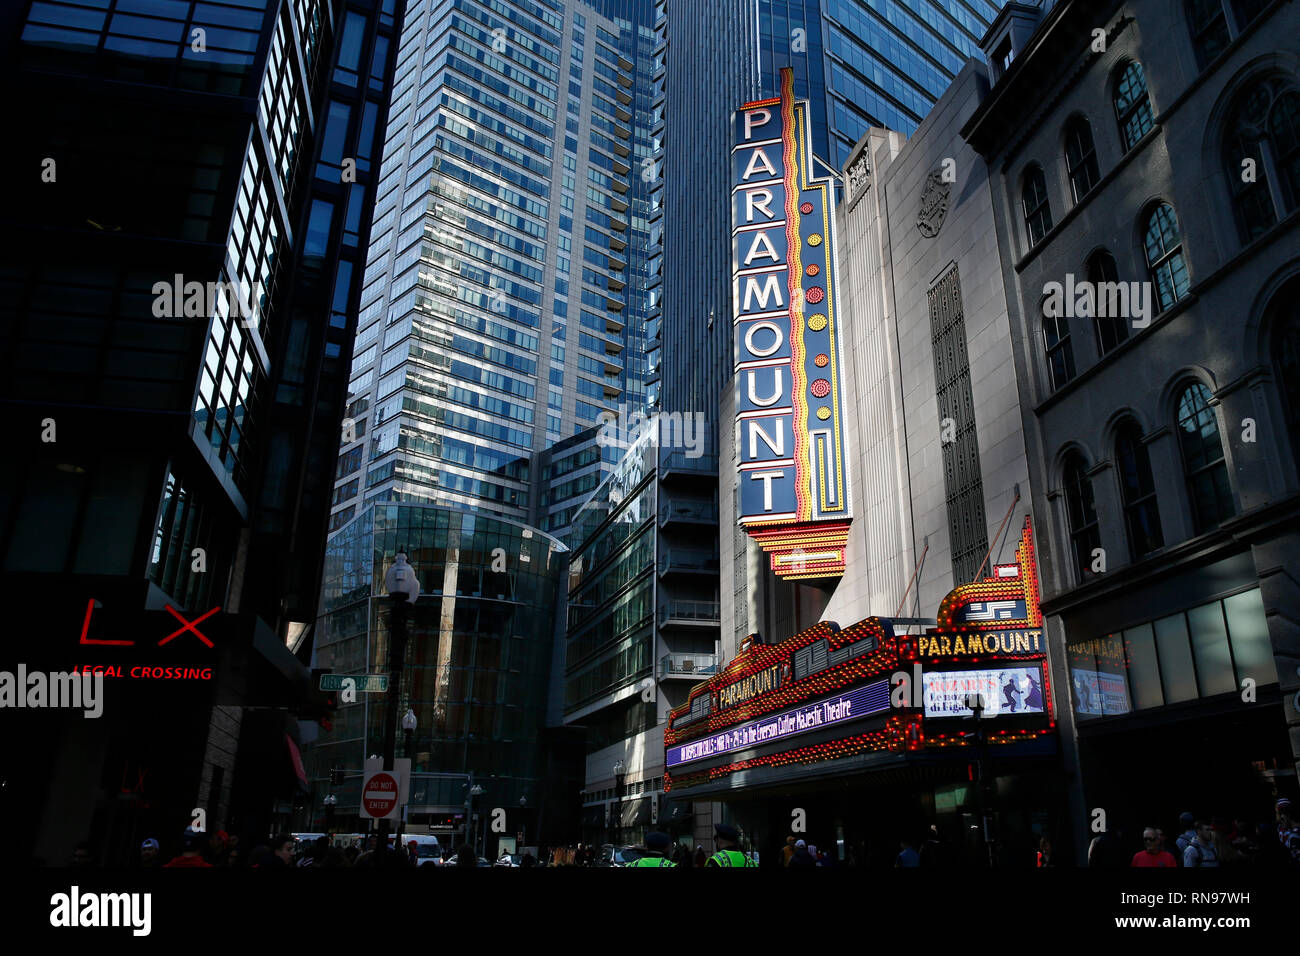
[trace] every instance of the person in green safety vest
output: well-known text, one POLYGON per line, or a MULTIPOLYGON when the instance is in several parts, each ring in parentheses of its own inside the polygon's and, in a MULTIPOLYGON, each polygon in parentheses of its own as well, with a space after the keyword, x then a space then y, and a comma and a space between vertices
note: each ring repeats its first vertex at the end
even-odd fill
POLYGON ((647 834, 645 841, 646 855, 629 865, 636 867, 672 867, 676 865, 666 858, 666 852, 671 843, 671 837, 667 834, 659 832, 652 832, 647 834))
POLYGON ((756 865, 747 856, 738 849, 739 841, 739 833, 732 827, 725 824, 714 824, 716 852, 708 860, 705 866, 714 867, 751 867, 756 865))

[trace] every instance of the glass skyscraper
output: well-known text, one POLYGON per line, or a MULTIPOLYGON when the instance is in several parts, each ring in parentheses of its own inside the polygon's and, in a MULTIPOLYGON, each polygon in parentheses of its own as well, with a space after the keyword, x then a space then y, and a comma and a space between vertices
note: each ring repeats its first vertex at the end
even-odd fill
POLYGON ((756 64, 762 80, 762 97, 776 96, 780 68, 794 69, 796 96, 810 100, 815 152, 834 169, 841 169, 851 148, 871 126, 890 128, 909 137, 970 56, 978 54, 978 44, 1003 4, 994 0, 756 0, 758 14, 756 64))
MULTIPOLYGON (((511 801, 565 791, 564 747, 547 744, 560 723, 557 687, 551 672, 566 547, 556 538, 618 460, 620 445, 601 441, 600 424, 646 403, 647 265, 658 242, 649 229, 651 91, 647 70, 652 42, 645 0, 611 0, 595 7, 556 0, 412 0, 405 9, 363 287, 331 519, 330 566, 367 593, 329 584, 322 597, 317 665, 348 674, 386 666, 386 620, 369 594, 399 551, 406 552, 422 584, 401 692, 420 720, 419 770, 511 779, 511 801)), ((363 703, 341 705, 336 729, 321 741, 315 765, 337 760, 348 766, 375 747, 383 708, 363 703)), ((451 791, 414 798, 432 826, 456 809, 451 791)))
POLYGON ((644 400, 642 271, 646 247, 643 182, 634 170, 634 149, 644 151, 644 134, 633 136, 638 97, 648 111, 648 87, 637 82, 638 33, 586 6, 545 0, 416 0, 406 7, 352 367, 351 402, 338 465, 332 526, 340 528, 369 501, 436 503, 560 529, 576 504, 593 490, 614 456, 572 437, 600 423, 601 413, 644 400), (534 456, 563 442, 572 455, 552 454, 543 470, 534 456))

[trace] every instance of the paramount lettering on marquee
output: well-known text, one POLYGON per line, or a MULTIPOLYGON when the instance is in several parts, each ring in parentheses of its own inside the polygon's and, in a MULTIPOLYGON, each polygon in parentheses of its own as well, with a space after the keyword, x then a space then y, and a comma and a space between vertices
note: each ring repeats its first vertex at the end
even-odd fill
POLYGON ((806 102, 794 102, 792 71, 781 70, 781 97, 745 105, 733 116, 736 144, 732 153, 733 285, 740 499, 739 522, 771 555, 772 569, 786 579, 842 575, 850 516, 848 478, 841 423, 843 380, 836 282, 833 181, 814 172, 806 102))
POLYGON ((722 688, 718 695, 720 709, 726 708, 741 703, 759 695, 778 688, 780 684, 780 675, 784 665, 778 664, 755 673, 722 688))
POLYGON ((1045 653, 1041 629, 1030 630, 966 632, 953 635, 935 634, 922 635, 918 639, 918 653, 923 656, 980 655, 1024 655, 1045 653))

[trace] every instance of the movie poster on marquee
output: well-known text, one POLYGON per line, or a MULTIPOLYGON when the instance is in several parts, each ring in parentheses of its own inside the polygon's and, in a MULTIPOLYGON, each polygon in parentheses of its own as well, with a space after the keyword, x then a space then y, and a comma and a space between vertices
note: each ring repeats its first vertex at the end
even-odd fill
POLYGON ((970 706, 972 695, 979 694, 983 699, 983 718, 1044 714, 1045 710, 1042 670, 1040 666, 1022 666, 983 670, 923 673, 925 717, 973 717, 974 713, 970 706))

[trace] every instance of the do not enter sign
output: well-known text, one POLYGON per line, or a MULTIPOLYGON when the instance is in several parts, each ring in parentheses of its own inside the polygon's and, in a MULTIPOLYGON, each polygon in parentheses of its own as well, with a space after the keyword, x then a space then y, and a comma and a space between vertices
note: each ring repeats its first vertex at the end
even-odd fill
POLYGON ((361 805, 361 815, 369 818, 382 819, 396 816, 399 805, 399 784, 394 774, 386 771, 377 771, 364 776, 361 805))

